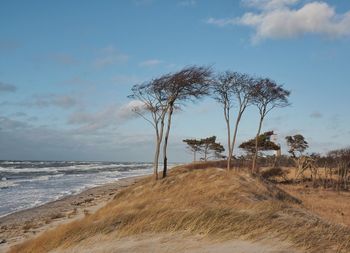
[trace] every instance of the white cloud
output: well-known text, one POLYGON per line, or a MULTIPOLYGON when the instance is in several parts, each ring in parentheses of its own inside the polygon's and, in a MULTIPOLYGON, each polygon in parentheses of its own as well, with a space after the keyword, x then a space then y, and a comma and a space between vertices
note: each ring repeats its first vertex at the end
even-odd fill
POLYGON ((118 116, 124 119, 131 118, 135 116, 135 114, 134 110, 141 112, 144 110, 145 106, 145 105, 142 101, 138 100, 133 100, 128 103, 120 107, 118 114, 118 116))
POLYGON ((133 111, 134 108, 142 108, 143 104, 141 101, 136 100, 132 100, 124 105, 120 106, 114 104, 106 106, 106 107, 94 112, 78 111, 69 116, 68 124, 75 125, 79 125, 82 127, 78 130, 81 132, 95 132, 102 129, 112 126, 112 127, 126 120, 133 118, 137 116, 133 111))
POLYGON ((147 60, 140 63, 139 65, 143 67, 153 67, 158 65, 162 63, 163 63, 163 61, 156 59, 149 59, 151 60, 147 60))
POLYGON ((322 35, 329 38, 336 38, 350 36, 350 11, 343 14, 338 14, 333 7, 324 2, 313 2, 307 3, 299 8, 293 8, 289 6, 299 2, 291 0, 264 0, 260 1, 254 0, 247 0, 243 2, 247 5, 256 7, 261 10, 257 12, 248 12, 240 17, 219 19, 209 18, 207 23, 219 26, 236 25, 241 25, 251 27, 255 30, 253 38, 253 42, 257 42, 266 39, 292 38, 307 34, 313 34, 322 35))

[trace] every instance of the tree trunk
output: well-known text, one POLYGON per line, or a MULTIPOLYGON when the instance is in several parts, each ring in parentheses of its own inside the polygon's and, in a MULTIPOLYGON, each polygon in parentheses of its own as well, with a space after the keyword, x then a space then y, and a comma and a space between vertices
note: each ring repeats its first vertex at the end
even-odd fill
POLYGON ((154 158, 153 164, 154 170, 153 168, 154 179, 157 180, 158 180, 158 165, 160 149, 160 136, 158 126, 155 126, 156 134, 156 146, 154 158))
POLYGON ((171 122, 173 111, 173 103, 171 103, 169 107, 168 115, 167 130, 165 136, 163 150, 163 177, 164 179, 167 175, 167 148, 169 135, 171 126, 171 122))
POLYGON ((160 148, 163 136, 164 126, 165 112, 163 116, 162 114, 161 123, 161 127, 159 132, 158 126, 155 127, 156 131, 156 147, 154 159, 154 179, 157 180, 158 180, 158 170, 159 164, 160 148))
POLYGON ((234 149, 236 141, 238 129, 239 124, 241 119, 242 113, 243 112, 239 112, 235 125, 233 138, 231 147, 232 151, 231 150, 231 155, 233 155, 234 151, 234 149))
POLYGON ((229 108, 224 108, 224 114, 226 122, 227 129, 227 133, 228 149, 227 166, 227 171, 231 170, 230 169, 232 153, 231 142, 231 136, 230 121, 229 112, 229 108))
POLYGON ((196 151, 192 152, 194 153, 194 157, 193 160, 195 163, 196 159, 196 151))
POLYGON ((159 159, 160 147, 160 143, 159 138, 157 135, 156 144, 156 149, 154 159, 154 179, 157 180, 158 180, 158 163, 159 159))
POLYGON ((207 161, 208 148, 206 145, 204 152, 204 161, 207 161))
POLYGON ((262 116, 260 119, 260 121, 258 131, 256 136, 255 145, 255 152, 253 158, 252 168, 251 172, 254 173, 256 172, 259 173, 259 171, 256 167, 256 165, 258 154, 258 138, 260 134, 262 126, 263 118, 262 116))

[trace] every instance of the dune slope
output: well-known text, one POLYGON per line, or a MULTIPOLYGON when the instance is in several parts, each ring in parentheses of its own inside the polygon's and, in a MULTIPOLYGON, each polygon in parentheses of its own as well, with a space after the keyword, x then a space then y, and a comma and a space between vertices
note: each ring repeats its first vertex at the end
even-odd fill
POLYGON ((119 192, 112 201, 95 213, 87 216, 81 220, 63 225, 36 238, 14 247, 10 252, 46 252, 52 250, 65 250, 81 245, 98 237, 107 237, 118 245, 118 239, 142 234, 171 233, 183 233, 202 236, 218 241, 226 241, 236 239, 248 240, 257 239, 267 239, 285 241, 300 249, 310 252, 350 252, 350 228, 343 226, 329 223, 310 213, 303 208, 299 201, 273 185, 253 177, 246 173, 228 172, 221 169, 211 168, 194 170, 184 166, 172 170, 168 178, 156 182, 149 178, 143 179, 119 192))

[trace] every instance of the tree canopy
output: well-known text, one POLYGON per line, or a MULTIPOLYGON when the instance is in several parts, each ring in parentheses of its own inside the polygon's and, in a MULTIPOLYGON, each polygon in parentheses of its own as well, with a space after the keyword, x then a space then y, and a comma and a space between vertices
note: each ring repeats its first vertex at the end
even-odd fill
MULTIPOLYGON (((275 133, 272 131, 268 131, 258 136, 258 151, 268 151, 279 150, 280 148, 280 146, 275 143, 271 141, 271 136, 275 133)), ((256 137, 240 144, 239 148, 243 149, 244 150, 249 154, 254 154, 255 150, 256 137)))
POLYGON ((303 135, 299 134, 292 136, 286 136, 286 138, 287 144, 289 148, 288 152, 292 155, 292 157, 296 158, 297 156, 301 156, 305 150, 309 147, 308 143, 305 139, 303 135))

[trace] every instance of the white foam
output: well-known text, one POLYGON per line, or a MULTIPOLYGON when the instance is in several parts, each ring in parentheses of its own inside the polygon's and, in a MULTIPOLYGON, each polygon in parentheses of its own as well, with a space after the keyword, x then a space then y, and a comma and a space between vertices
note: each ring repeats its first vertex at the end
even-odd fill
POLYGON ((16 182, 12 181, 5 180, 1 180, 0 183, 0 189, 8 188, 10 187, 14 187, 18 185, 16 182))

